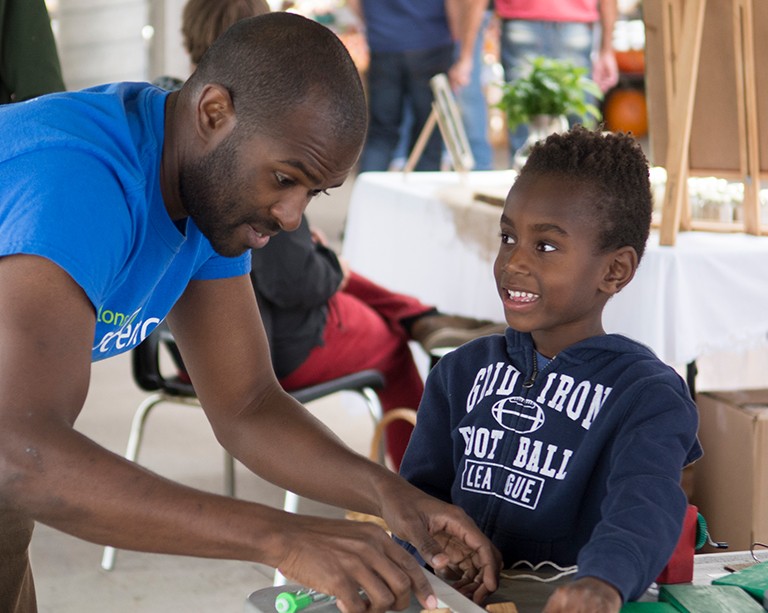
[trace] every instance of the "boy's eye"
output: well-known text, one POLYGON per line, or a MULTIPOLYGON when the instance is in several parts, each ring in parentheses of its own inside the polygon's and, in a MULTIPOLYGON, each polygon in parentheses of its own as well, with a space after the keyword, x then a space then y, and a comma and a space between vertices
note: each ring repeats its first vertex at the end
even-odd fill
POLYGON ((543 243, 539 243, 538 248, 540 251, 547 252, 553 252, 557 250, 557 248, 550 244, 545 242, 541 242, 543 243))
POLYGON ((329 195, 329 193, 327 189, 314 189, 316 190, 311 190, 311 195, 313 198, 318 196, 322 194, 325 195, 329 195))
POLYGON ((516 239, 511 235, 503 232, 500 235, 501 241, 503 244, 512 245, 516 243, 516 239))

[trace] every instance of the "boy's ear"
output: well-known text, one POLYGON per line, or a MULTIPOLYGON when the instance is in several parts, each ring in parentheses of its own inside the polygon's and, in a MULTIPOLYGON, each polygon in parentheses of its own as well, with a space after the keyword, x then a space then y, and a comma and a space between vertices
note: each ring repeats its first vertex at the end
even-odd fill
POLYGON ((601 282, 599 289, 603 292, 611 296, 617 293, 632 280, 638 265, 638 258, 637 253, 633 247, 629 246, 625 246, 616 250, 610 254, 606 273, 601 282))

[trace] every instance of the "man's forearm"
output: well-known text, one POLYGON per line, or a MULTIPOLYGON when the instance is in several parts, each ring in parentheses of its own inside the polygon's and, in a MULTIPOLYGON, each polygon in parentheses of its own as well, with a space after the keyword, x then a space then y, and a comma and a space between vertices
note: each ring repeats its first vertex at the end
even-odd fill
POLYGON ((613 33, 618 12, 616 0, 600 0, 599 7, 601 30, 601 35, 600 52, 613 52, 613 33))

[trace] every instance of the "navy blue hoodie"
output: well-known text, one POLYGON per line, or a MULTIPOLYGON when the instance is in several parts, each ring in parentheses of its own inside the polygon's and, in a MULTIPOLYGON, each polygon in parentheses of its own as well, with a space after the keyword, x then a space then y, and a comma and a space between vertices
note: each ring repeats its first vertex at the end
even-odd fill
POLYGON ((575 577, 594 576, 616 586, 625 601, 638 598, 662 571, 679 539, 687 502, 680 485, 681 469, 703 455, 697 439, 698 415, 685 382, 646 347, 623 336, 608 335, 587 339, 565 349, 534 375, 535 352, 531 336, 508 329, 506 333, 474 340, 443 357, 429 374, 416 426, 401 467, 401 474, 418 488, 464 509, 503 553, 505 566, 518 561, 551 561, 561 565, 579 564, 575 577))

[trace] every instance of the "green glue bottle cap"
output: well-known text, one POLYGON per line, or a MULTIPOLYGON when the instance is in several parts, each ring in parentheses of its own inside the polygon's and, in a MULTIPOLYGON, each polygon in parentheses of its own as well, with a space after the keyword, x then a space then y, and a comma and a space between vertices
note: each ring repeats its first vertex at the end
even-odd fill
POLYGON ((309 591, 299 591, 297 592, 282 592, 278 594, 275 600, 275 608, 278 613, 295 613, 307 607, 317 601, 331 599, 331 597, 325 594, 309 591))

